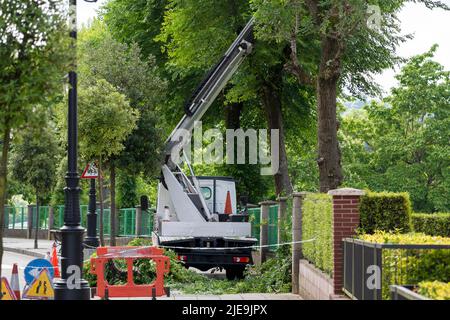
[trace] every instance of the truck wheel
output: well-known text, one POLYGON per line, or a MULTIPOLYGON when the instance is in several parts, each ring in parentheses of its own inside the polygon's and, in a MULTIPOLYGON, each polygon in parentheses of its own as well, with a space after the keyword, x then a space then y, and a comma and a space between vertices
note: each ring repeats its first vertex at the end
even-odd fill
POLYGON ((231 280, 230 281, 234 280, 236 276, 234 268, 227 268, 226 271, 226 276, 227 280, 231 280))
POLYGON ((234 271, 235 275, 237 279, 241 280, 245 278, 244 274, 244 270, 246 269, 238 269, 234 271))

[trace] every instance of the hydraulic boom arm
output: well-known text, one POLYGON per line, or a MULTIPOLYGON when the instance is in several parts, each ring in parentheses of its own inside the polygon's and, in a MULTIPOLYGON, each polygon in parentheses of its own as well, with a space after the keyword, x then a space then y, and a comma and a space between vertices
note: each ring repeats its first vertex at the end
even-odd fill
POLYGON ((185 105, 185 115, 172 132, 166 142, 166 164, 175 169, 169 160, 173 150, 181 142, 182 136, 186 131, 190 132, 193 130, 195 122, 200 120, 237 70, 247 55, 251 53, 253 46, 253 30, 254 18, 252 18, 245 27, 227 51, 222 59, 209 73, 185 105))
POLYGON ((190 140, 190 136, 196 121, 200 120, 237 70, 245 58, 253 50, 253 27, 254 19, 252 18, 247 24, 220 61, 208 74, 185 105, 185 114, 166 141, 165 152, 165 162, 162 167, 162 173, 161 182, 158 193, 158 216, 168 218, 167 211, 177 216, 175 220, 181 222, 198 223, 217 220, 210 211, 201 192, 199 182, 194 173, 185 153, 184 157, 191 174, 191 180, 186 176, 175 159, 171 159, 172 155, 180 156, 181 150, 190 140))

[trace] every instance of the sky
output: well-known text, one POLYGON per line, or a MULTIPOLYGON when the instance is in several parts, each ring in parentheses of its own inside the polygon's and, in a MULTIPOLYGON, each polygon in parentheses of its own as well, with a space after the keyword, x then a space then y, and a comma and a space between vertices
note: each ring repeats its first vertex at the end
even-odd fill
MULTIPOLYGON (((398 48, 398 54, 403 57, 407 58, 428 51, 433 44, 437 43, 439 48, 434 59, 444 65, 447 70, 450 70, 450 13, 443 10, 429 10, 424 5, 408 3, 402 11, 399 16, 402 26, 402 33, 407 34, 411 33, 414 34, 414 39, 410 40, 403 44, 398 48)), ((96 10, 108 0, 100 0, 96 3, 89 3, 82 1, 78 1, 78 24, 86 24, 91 19, 96 16, 96 10)), ((395 70, 387 70, 383 73, 375 77, 376 81, 383 87, 387 94, 397 83, 394 76, 398 72, 398 68, 395 70)), ((450 4, 450 0, 441 0, 445 3, 450 4)))

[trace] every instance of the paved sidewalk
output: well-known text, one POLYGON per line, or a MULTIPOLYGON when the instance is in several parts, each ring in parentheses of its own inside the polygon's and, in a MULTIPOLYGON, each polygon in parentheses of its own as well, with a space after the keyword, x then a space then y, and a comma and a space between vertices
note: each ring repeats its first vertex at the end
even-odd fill
POLYGON ((10 238, 3 238, 4 250, 17 253, 35 257, 39 258, 43 258, 47 252, 51 252, 51 249, 54 242, 53 240, 38 240, 38 249, 34 249, 34 239, 10 238))
MULTIPOLYGON (((168 300, 222 300, 226 301, 235 300, 296 300, 298 301, 303 300, 299 295, 289 294, 269 294, 261 293, 239 294, 213 295, 187 295, 176 292, 169 297, 161 297, 157 298, 157 302, 159 300, 163 301, 168 300)), ((150 298, 112 298, 109 300, 153 300, 150 298)), ((99 300, 99 298, 95 298, 94 300, 99 300)))

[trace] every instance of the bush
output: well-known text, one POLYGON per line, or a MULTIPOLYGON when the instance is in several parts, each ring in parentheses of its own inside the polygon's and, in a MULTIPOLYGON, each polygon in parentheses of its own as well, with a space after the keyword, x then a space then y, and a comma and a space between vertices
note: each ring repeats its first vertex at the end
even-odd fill
POLYGON ((394 231, 409 232, 412 230, 411 215, 411 204, 409 196, 407 193, 389 193, 385 192, 381 193, 371 193, 371 192, 360 198, 361 199, 359 211, 360 211, 360 219, 361 223, 360 227, 362 233, 374 233, 376 230, 389 232, 394 231))
POLYGON ((303 253, 306 259, 312 263, 318 268, 331 276, 333 268, 333 241, 332 237, 333 233, 332 226, 332 197, 325 194, 308 194, 303 201, 302 216, 302 240, 316 239, 315 241, 306 243, 303 244, 303 253))
POLYGON ((450 283, 445 283, 437 281, 433 281, 435 282, 421 282, 418 287, 418 293, 428 298, 435 300, 450 300, 450 283))
POLYGON ((450 213, 445 213, 425 214, 415 213, 412 215, 413 227, 416 232, 424 233, 433 236, 437 236, 450 237, 450 213))
MULTIPOLYGON (((435 281, 450 282, 450 249, 422 249, 418 250, 414 249, 383 249, 382 254, 382 266, 383 298, 389 299, 389 285, 413 285, 425 281, 435 281)), ((360 239, 374 243, 407 244, 421 244, 450 245, 450 238, 431 236, 419 233, 397 234, 382 232, 377 232, 372 235, 361 235, 360 239)))

